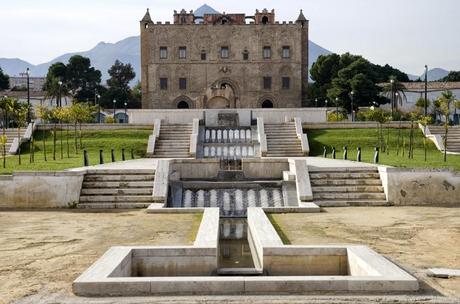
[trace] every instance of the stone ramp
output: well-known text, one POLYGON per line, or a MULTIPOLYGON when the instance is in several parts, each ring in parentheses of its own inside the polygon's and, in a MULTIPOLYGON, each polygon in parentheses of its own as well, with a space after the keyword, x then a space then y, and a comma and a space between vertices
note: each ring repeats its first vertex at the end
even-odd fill
POLYGON ((287 122, 280 124, 271 124, 265 123, 264 128, 267 140, 267 152, 266 157, 300 157, 304 156, 302 149, 301 141, 297 135, 295 122, 287 122))
POLYGON ((153 196, 154 170, 130 169, 120 170, 101 169, 97 170, 89 170, 85 175, 80 195, 80 199, 77 208, 108 209, 119 208, 123 209, 134 208, 147 208, 153 201, 153 196))
MULTIPOLYGON (((10 129, 5 129, 5 134, 3 134, 3 130, 0 130, 0 136, 2 135, 6 135, 7 137, 7 142, 5 148, 6 154, 10 154, 10 149, 12 145, 15 138, 18 138, 18 129, 14 128, 8 128, 10 129)), ((23 138, 26 131, 26 129, 25 127, 20 129, 20 134, 19 138, 23 138)), ((3 151, 0 151, 0 153, 3 153, 3 151)), ((1 150, 3 148, 1 147, 0 147, 1 150)))
POLYGON ((160 133, 155 145, 154 153, 152 157, 155 158, 190 158, 190 138, 192 134, 193 127, 191 123, 189 124, 162 124, 160 129, 160 133))
POLYGON ((376 167, 350 167, 348 168, 315 168, 309 170, 314 202, 319 206, 324 207, 363 206, 383 206, 388 205, 378 170, 376 167))

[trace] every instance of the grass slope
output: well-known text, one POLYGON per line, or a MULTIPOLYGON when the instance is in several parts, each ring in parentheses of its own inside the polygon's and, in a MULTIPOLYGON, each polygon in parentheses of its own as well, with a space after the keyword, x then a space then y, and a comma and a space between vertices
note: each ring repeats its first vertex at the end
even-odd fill
POLYGON ((99 164, 99 150, 102 149, 105 163, 111 162, 111 149, 114 149, 115 157, 116 162, 122 160, 122 150, 124 147, 126 159, 131 159, 131 149, 133 149, 135 158, 144 157, 149 136, 152 132, 149 130, 123 130, 83 131, 82 147, 77 155, 75 152, 75 147, 72 129, 69 132, 69 143, 70 157, 67 157, 66 131, 62 131, 63 143, 62 151, 60 140, 61 133, 57 131, 56 154, 56 160, 53 160, 53 137, 51 131, 36 131, 34 135, 35 141, 35 162, 31 164, 29 147, 28 143, 23 145, 21 154, 22 164, 18 165, 18 155, 6 157, 6 169, 3 168, 3 160, 0 158, 0 174, 9 174, 15 171, 50 171, 61 170, 83 166, 83 150, 87 150, 89 158, 90 165, 94 165, 99 164), (44 160, 43 140, 45 136, 47 161, 44 160), (61 160, 61 150, 63 155, 61 160))
MULTIPOLYGON (((424 160, 424 146, 423 142, 424 138, 420 129, 414 129, 414 158, 409 160, 408 155, 410 129, 401 129, 400 146, 400 150, 398 155, 398 129, 384 129, 384 133, 385 141, 387 141, 389 130, 389 149, 385 152, 380 152, 380 164, 388 165, 397 167, 418 168, 450 168, 460 172, 460 155, 447 155, 447 162, 443 162, 443 154, 437 150, 435 146, 431 141, 427 140, 427 161, 424 160), (402 146, 403 138, 405 143, 405 150, 402 146)), ((323 146, 328 146, 328 158, 332 157, 331 154, 332 147, 336 148, 337 153, 336 157, 340 160, 343 156, 343 147, 348 146, 348 160, 356 160, 357 150, 358 145, 362 148, 362 161, 371 163, 373 162, 374 148, 378 143, 378 133, 377 129, 319 129, 317 130, 307 130, 311 156, 323 156, 323 146)))

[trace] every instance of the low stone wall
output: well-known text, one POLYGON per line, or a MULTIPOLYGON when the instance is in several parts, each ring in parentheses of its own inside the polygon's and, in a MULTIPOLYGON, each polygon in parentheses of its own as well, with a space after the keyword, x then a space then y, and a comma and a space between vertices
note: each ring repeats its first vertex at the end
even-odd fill
MULTIPOLYGON (((104 124, 92 123, 82 124, 81 126, 82 130, 120 130, 139 129, 152 130, 154 125, 153 122, 148 124, 108 124, 102 123, 104 124)), ((35 130, 53 130, 55 124, 38 124, 35 130)), ((73 131, 75 126, 72 124, 57 124, 56 126, 57 130, 67 130, 67 126, 71 132, 73 131)), ((77 126, 79 131, 80 126, 77 126)))
MULTIPOLYGON (((302 125, 304 129, 353 129, 374 128, 378 128, 379 124, 375 122, 352 122, 348 121, 340 122, 326 122, 312 123, 308 121, 303 121, 302 125)), ((393 121, 395 122, 390 122, 382 125, 385 128, 410 128, 412 123, 406 121, 399 123, 401 122, 393 121)), ((414 128, 418 128, 417 123, 414 123, 414 128)))
POLYGON ((54 208, 73 207, 79 200, 81 187, 83 182, 84 172, 17 172, 12 175, 8 175, 0 176, 0 208, 54 208))
POLYGON ((430 206, 445 205, 460 206, 460 174, 449 170, 425 169, 414 169, 383 167, 379 167, 379 171, 388 201, 395 205, 402 205, 406 206, 411 205, 417 206, 430 205, 430 206))
POLYGON ((323 123, 327 121, 327 110, 324 108, 283 108, 281 109, 252 109, 252 115, 253 119, 261 117, 263 118, 265 123, 283 123, 287 120, 289 121, 295 118, 300 118, 303 123, 323 123))
POLYGON ((193 119, 204 119, 204 110, 195 110, 191 109, 187 110, 182 109, 176 110, 169 110, 165 109, 163 110, 139 109, 137 110, 128 110, 129 124, 153 124, 155 119, 160 119, 162 123, 169 124, 177 124, 192 123, 193 119))

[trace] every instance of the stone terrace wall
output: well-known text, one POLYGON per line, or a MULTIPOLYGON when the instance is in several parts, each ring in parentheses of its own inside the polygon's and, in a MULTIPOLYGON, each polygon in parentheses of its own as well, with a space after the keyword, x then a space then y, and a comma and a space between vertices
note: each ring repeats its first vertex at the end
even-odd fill
POLYGON ((460 174, 458 173, 446 170, 412 169, 401 168, 379 167, 379 171, 388 201, 396 205, 410 205, 419 206, 428 205, 432 206, 441 205, 460 206, 460 174))

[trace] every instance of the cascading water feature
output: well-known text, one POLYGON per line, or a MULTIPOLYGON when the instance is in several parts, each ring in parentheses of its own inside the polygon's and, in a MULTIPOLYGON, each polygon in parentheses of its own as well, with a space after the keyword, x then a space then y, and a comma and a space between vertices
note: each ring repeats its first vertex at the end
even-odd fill
MULTIPOLYGON (((283 193, 281 185, 276 185, 276 183, 268 183, 264 185, 250 184, 240 188, 217 188, 209 189, 187 188, 183 189, 181 205, 174 207, 192 208, 219 207, 221 210, 221 217, 245 217, 247 207, 260 207, 264 208, 271 207, 282 207, 287 206, 283 193)), ((194 187, 199 187, 199 185, 194 185, 194 187)))
POLYGON ((248 127, 236 127, 234 128, 205 128, 204 133, 202 154, 204 158, 239 159, 244 158, 252 158, 256 156, 255 148, 252 139, 252 130, 248 127))

